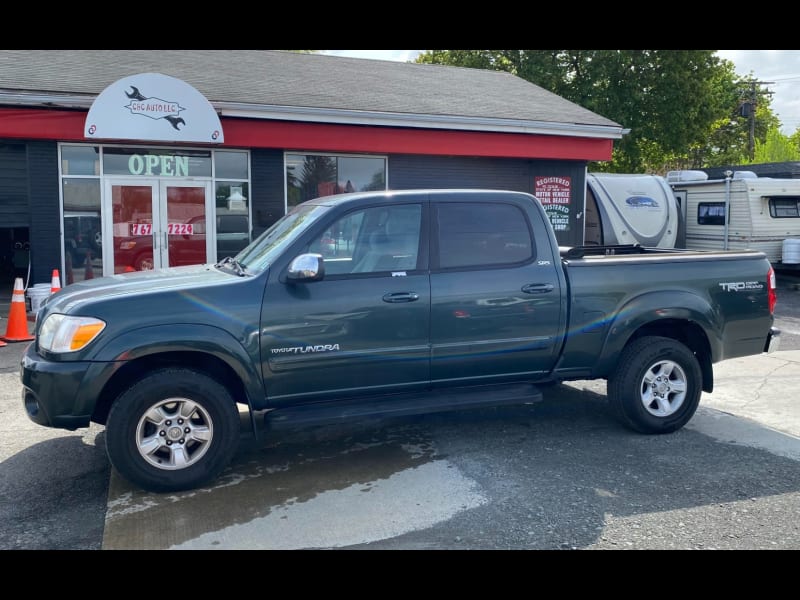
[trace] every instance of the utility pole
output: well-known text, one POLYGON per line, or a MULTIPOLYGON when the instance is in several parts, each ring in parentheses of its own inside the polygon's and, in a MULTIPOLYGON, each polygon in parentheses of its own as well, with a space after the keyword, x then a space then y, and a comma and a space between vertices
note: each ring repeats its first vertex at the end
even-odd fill
POLYGON ((754 159, 755 139, 755 114, 758 94, 767 94, 771 96, 774 92, 767 90, 759 91, 756 86, 761 85, 770 85, 776 82, 754 81, 744 82, 749 86, 749 90, 742 90, 742 93, 747 95, 747 99, 741 104, 741 116, 749 118, 749 137, 748 141, 749 157, 751 163, 754 159))

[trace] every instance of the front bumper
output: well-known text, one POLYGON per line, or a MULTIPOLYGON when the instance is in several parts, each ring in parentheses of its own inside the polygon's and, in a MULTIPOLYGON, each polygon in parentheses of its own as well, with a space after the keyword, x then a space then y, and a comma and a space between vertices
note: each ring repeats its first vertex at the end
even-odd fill
POLYGON ((27 348, 20 365, 20 373, 22 385, 22 401, 27 415, 35 423, 45 426, 72 430, 90 425, 90 414, 81 414, 85 411, 77 408, 80 404, 78 400, 81 384, 93 363, 84 361, 76 362, 58 362, 46 360, 37 353, 33 343, 27 348))
POLYGON ((764 349, 764 352, 771 353, 776 351, 779 349, 781 332, 773 326, 768 334, 764 349))

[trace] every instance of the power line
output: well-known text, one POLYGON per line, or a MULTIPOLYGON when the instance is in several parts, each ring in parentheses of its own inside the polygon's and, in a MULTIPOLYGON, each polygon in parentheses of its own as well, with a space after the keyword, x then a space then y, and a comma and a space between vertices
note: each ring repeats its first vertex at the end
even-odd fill
POLYGON ((757 86, 768 85, 774 84, 776 82, 771 82, 751 80, 740 83, 750 87, 741 91, 742 94, 747 94, 748 99, 743 102, 741 106, 741 114, 749 119, 749 137, 748 144, 750 161, 754 161, 755 139, 755 110, 757 102, 757 96, 762 95, 773 95, 774 91, 757 89, 757 86))
POLYGON ((776 78, 774 83, 780 83, 792 81, 800 81, 800 76, 791 76, 793 77, 777 78, 776 78))

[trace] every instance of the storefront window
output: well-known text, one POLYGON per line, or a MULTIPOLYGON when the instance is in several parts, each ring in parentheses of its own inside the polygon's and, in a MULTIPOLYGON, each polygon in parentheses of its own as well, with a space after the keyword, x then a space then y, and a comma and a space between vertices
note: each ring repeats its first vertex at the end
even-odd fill
POLYGON ((62 175, 83 175, 96 176, 100 174, 99 148, 95 146, 63 146, 61 151, 62 169, 62 175))
POLYGON ((247 181, 230 182, 226 181, 217 181, 215 185, 216 211, 216 233, 217 259, 221 260, 227 256, 234 256, 250 243, 249 200, 249 186, 247 181))
POLYGON ((64 208, 63 228, 64 232, 64 277, 63 286, 82 280, 101 276, 103 271, 102 258, 101 204, 100 180, 96 178, 62 178, 62 189, 64 208))
POLYGON ((286 154, 287 209, 307 200, 318 197, 341 193, 380 190, 386 189, 386 159, 382 157, 362 157, 308 154, 286 154))
POLYGON ((237 151, 215 151, 215 177, 218 179, 248 179, 248 153, 237 151))

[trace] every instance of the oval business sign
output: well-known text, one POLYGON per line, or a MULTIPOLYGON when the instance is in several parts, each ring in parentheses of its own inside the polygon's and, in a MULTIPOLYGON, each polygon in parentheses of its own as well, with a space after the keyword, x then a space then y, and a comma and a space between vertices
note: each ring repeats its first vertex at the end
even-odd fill
POLYGON ((220 120, 212 105, 197 89, 182 80, 158 73, 145 73, 121 78, 100 93, 91 106, 84 125, 84 137, 91 139, 128 140, 178 142, 224 143, 224 137, 220 120))

